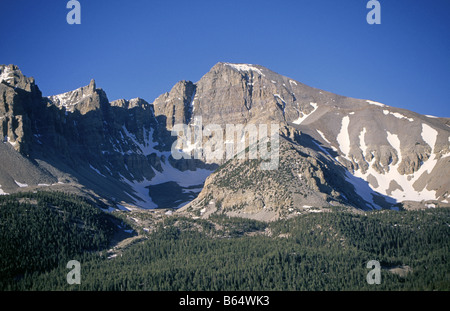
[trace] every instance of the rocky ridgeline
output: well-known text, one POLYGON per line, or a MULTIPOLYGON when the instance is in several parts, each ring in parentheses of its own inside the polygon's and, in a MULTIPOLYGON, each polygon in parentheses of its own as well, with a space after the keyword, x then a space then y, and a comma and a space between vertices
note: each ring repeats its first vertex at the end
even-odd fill
POLYGON ((391 107, 372 101, 345 97, 310 87, 258 65, 218 63, 197 82, 182 81, 150 103, 140 98, 109 101, 105 92, 97 87, 94 80, 84 87, 58 95, 43 97, 33 78, 25 77, 15 65, 0 65, 0 131, 2 135, 0 175, 1 194, 46 186, 64 188, 72 187, 82 193, 88 193, 113 203, 145 208, 186 206, 180 210, 209 215, 212 205, 214 210, 268 219, 309 211, 314 207, 340 206, 367 209, 396 207, 399 202, 414 201, 448 205, 450 185, 449 119, 421 115, 407 110, 391 107), (258 169, 258 160, 218 159, 214 161, 181 159, 176 161, 171 155, 171 147, 176 139, 170 134, 175 124, 187 124, 192 128, 197 117, 202 117, 203 126, 214 124, 225 129, 227 124, 278 124, 280 129, 279 166, 277 170, 265 171, 258 169))

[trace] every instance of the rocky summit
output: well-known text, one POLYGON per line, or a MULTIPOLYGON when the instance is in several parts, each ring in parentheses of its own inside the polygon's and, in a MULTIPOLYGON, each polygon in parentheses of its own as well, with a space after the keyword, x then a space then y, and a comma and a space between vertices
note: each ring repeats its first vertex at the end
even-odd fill
MULTIPOLYGON (((216 212, 268 221, 301 213, 321 212, 331 207, 361 210, 448 206, 450 197, 450 119, 423 115, 370 100, 350 98, 310 87, 258 65, 219 62, 197 82, 181 81, 150 103, 140 98, 109 101, 106 92, 98 88, 94 80, 84 87, 58 95, 43 97, 33 78, 25 77, 16 65, 0 65, 0 130, 2 141, 0 145, 0 194, 5 195, 19 191, 56 190, 79 193, 102 201, 117 208, 170 208, 194 217, 207 217, 216 212), (263 124, 278 126, 277 168, 268 170, 261 169, 262 159, 243 156, 208 158, 203 149, 211 136, 204 129, 213 127, 224 131, 225 148, 243 137, 230 140, 225 135, 226 125, 259 126, 263 124), (184 157, 174 157, 173 150, 177 146, 176 125, 183 125, 186 130, 192 129, 193 136, 183 150, 184 157), (204 134, 199 140, 195 128, 204 134)), ((247 153, 253 148, 249 142, 247 153)))

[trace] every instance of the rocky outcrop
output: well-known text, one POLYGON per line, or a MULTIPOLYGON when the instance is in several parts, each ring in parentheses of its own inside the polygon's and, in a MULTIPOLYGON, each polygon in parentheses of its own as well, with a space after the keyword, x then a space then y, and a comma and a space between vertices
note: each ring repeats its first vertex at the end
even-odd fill
POLYGON ((189 81, 179 81, 172 89, 169 93, 165 93, 158 97, 153 103, 153 108, 154 106, 156 116, 163 116, 166 120, 166 125, 167 129, 171 130, 175 124, 189 124, 194 110, 194 101, 196 97, 196 88, 195 84, 189 81))
POLYGON ((96 111, 94 110, 100 109, 102 104, 107 104, 108 100, 104 91, 96 88, 95 81, 92 79, 89 85, 80 88, 76 90, 53 96, 49 96, 48 99, 51 103, 59 108, 71 113, 78 112, 82 115, 84 115, 91 111, 96 111))
POLYGON ((206 180, 204 188, 197 198, 180 210, 181 213, 193 216, 200 214, 209 217, 211 208, 216 213, 267 220, 272 220, 293 216, 304 213, 325 211, 332 207, 349 208, 355 207, 362 210, 368 210, 382 208, 392 208, 395 202, 388 197, 378 194, 362 181, 356 181, 347 176, 346 168, 330 157, 323 154, 320 149, 306 146, 315 144, 311 137, 296 136, 297 141, 293 141, 288 137, 281 135, 279 167, 274 170, 260 170, 260 160, 240 160, 236 158, 227 162, 220 167, 206 180))
POLYGON ((30 145, 32 138, 32 121, 35 115, 35 107, 39 105, 42 95, 35 83, 33 78, 28 78, 23 75, 16 65, 0 65, 0 136, 2 141, 10 144, 18 151, 24 154, 29 154, 30 150, 30 145))

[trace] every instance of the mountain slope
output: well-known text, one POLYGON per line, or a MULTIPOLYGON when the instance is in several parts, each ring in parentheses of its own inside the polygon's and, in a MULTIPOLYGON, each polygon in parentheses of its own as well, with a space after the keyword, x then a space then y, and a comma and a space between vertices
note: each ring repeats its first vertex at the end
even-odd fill
MULTIPOLYGON (((229 123, 267 123, 278 122, 285 134, 291 137, 298 136, 304 139, 291 139, 290 144, 309 148, 309 153, 293 157, 288 160, 297 164, 312 157, 317 164, 320 158, 327 159, 327 166, 345 167, 348 171, 338 177, 335 167, 327 174, 316 164, 313 169, 327 178, 316 178, 318 185, 314 190, 314 194, 321 194, 325 200, 311 200, 316 204, 326 207, 329 203, 355 206, 362 208, 382 208, 406 201, 430 201, 447 205, 450 186, 450 167, 449 132, 450 120, 422 115, 407 110, 390 107, 374 101, 350 98, 312 88, 292 79, 277 74, 259 65, 217 63, 196 85, 196 93, 192 103, 194 115, 202 116, 203 124, 217 123, 223 127, 229 123), (330 187, 336 192, 336 185, 346 184, 348 194, 353 187, 363 204, 356 203, 338 196, 329 196, 332 191, 324 191, 333 177, 340 180, 330 187)), ((209 202, 201 199, 217 198, 217 193, 222 193, 227 207, 237 211, 249 211, 242 206, 249 206, 251 218, 267 207, 262 198, 267 196, 266 187, 256 184, 242 196, 242 189, 249 188, 242 179, 234 179, 233 187, 238 193, 217 185, 222 185, 223 174, 213 174, 199 198, 182 210, 193 209, 208 214, 209 202)), ((310 205, 309 199, 295 197, 295 190, 289 190, 288 201, 279 200, 275 209, 284 208, 284 212, 310 205)), ((287 190, 297 182, 297 176, 288 174, 290 180, 277 185, 275 189, 287 190)), ((222 171, 245 170, 245 162, 239 167, 230 163, 228 169, 222 167, 222 171)), ((299 190, 303 187, 296 185, 294 189, 299 190)), ((286 156, 282 150, 280 157, 286 156)))
MULTIPOLYGON (((152 103, 139 99, 109 101, 105 92, 97 87, 94 80, 84 87, 65 93, 44 98, 32 78, 25 77, 15 65, 0 66, 0 131, 4 140, 0 150, 4 155, 0 170, 0 194, 46 187, 70 190, 99 197, 110 203, 143 208, 184 208, 179 211, 207 215, 220 207, 230 213, 243 213, 247 216, 272 219, 310 210, 310 206, 324 207, 336 205, 361 209, 395 208, 409 201, 447 205, 450 186, 450 120, 422 115, 368 100, 350 98, 310 87, 258 65, 218 63, 197 82, 180 81, 167 93, 161 95, 152 103), (206 146, 212 136, 204 130, 213 124, 226 134, 227 124, 244 126, 270 124, 280 126, 279 169, 263 172, 255 165, 260 159, 239 159, 231 157, 207 158, 206 146), (186 158, 176 160, 171 149, 176 139, 171 133, 175 125, 185 124, 187 129, 199 129, 202 135, 182 150, 186 158), (220 169, 211 175, 219 165, 220 169)), ((237 146, 240 135, 231 139, 223 135, 224 143, 237 146)))
POLYGON ((195 185, 175 206, 169 201, 169 205, 164 207, 175 207, 193 198, 212 168, 193 161, 174 162, 170 157, 170 146, 174 139, 165 127, 165 116, 155 117, 152 105, 141 99, 119 100, 110 103, 104 91, 97 88, 93 79, 88 86, 62 94, 43 98, 33 79, 24 76, 16 66, 1 66, 2 72, 13 73, 17 80, 3 80, 0 85, 0 94, 1 106, 5 108, 0 129, 5 137, 3 147, 11 146, 18 152, 16 156, 19 160, 2 162, 0 169, 0 185, 4 193, 41 188, 59 188, 94 195, 98 195, 111 203, 122 203, 144 208, 162 207, 153 202, 147 186, 176 180, 180 191, 195 185), (18 170, 22 166, 21 162, 32 163, 36 169, 47 172, 34 177, 23 170, 18 170), (191 178, 198 165, 202 166, 195 178, 191 178), (23 187, 16 185, 14 180, 20 181, 23 187), (30 91, 19 87, 25 84, 30 91))

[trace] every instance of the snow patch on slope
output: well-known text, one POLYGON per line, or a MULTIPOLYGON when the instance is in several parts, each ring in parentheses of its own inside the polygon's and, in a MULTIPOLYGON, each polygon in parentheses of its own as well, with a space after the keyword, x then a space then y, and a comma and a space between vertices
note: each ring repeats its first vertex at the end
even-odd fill
POLYGON ((346 171, 345 173, 345 177, 347 181, 351 183, 355 188, 355 192, 367 202, 366 205, 369 209, 380 209, 382 208, 375 203, 373 198, 376 193, 372 189, 367 182, 361 178, 357 178, 357 176, 352 175, 350 172, 346 171))
MULTIPOLYGON (((398 160, 395 165, 390 165, 389 171, 382 174, 375 170, 371 164, 368 169, 364 174, 359 170, 354 172, 354 176, 359 177, 367 181, 369 177, 377 179, 377 186, 370 186, 379 193, 392 197, 398 201, 412 200, 410 201, 432 200, 436 200, 436 191, 426 189, 426 186, 422 189, 418 191, 413 186, 416 181, 425 173, 430 173, 433 169, 437 162, 434 154, 429 158, 413 176, 409 175, 403 175, 399 173, 398 168, 402 160, 401 148, 401 142, 397 134, 393 134, 387 131, 387 139, 389 143, 396 151, 398 155, 398 160), (392 187, 395 183, 396 187, 392 187)), ((435 137, 434 132, 425 127, 424 135, 433 143, 432 138, 435 137)), ((360 133, 360 144, 363 149, 365 146, 365 142, 361 143, 362 139, 361 140, 362 135, 360 133)))
POLYGON ((372 105, 374 105, 382 107, 386 107, 387 106, 381 103, 369 100, 366 100, 366 102, 372 105))
POLYGON ((365 142, 365 137, 366 131, 367 133, 365 126, 360 133, 359 138, 360 148, 362 151, 363 156, 366 157, 367 153, 367 147, 368 147, 365 142))
POLYGON ((403 115, 397 112, 392 112, 388 110, 383 110, 383 114, 388 115, 390 114, 391 115, 399 119, 405 119, 409 121, 409 122, 413 122, 415 120, 412 118, 410 118, 403 115))
POLYGON ((273 94, 274 97, 279 99, 279 101, 280 99, 283 105, 282 106, 283 116, 285 116, 285 112, 286 104, 285 100, 278 94, 273 94))
POLYGON ((133 190, 138 198, 138 203, 136 200, 135 203, 139 208, 150 209, 158 208, 157 204, 155 204, 150 196, 148 187, 150 184, 149 182, 146 178, 142 181, 131 181, 123 177, 122 178, 126 183, 130 185, 133 190))
POLYGON ((325 137, 324 133, 317 129, 316 130, 323 139, 326 143, 327 142, 333 151, 338 152, 337 148, 331 145, 331 142, 325 137))
POLYGON ((14 180, 17 185, 21 188, 29 187, 27 186, 29 185, 25 183, 21 183, 15 180, 14 180))
POLYGON ((4 192, 1 187, 1 184, 0 187, 0 195, 9 195, 9 193, 4 192))
POLYGON ((5 81, 9 83, 9 80, 14 78, 10 75, 14 72, 7 66, 4 66, 0 74, 0 84, 3 81, 5 81))
POLYGON ((432 151, 433 152, 437 137, 438 133, 437 131, 428 125, 423 123, 422 124, 422 130, 421 135, 424 141, 431 147, 432 151))
MULTIPOLYGON (((144 142, 142 143, 139 142, 134 134, 130 133, 127 129, 126 126, 123 126, 122 129, 126 136, 128 138, 132 141, 134 145, 138 147, 138 153, 142 154, 146 156, 155 153, 159 156, 163 155, 160 151, 155 149, 154 146, 156 145, 154 141, 152 140, 153 136, 154 129, 152 127, 150 130, 144 129, 143 132, 144 142)), ((120 134, 122 135, 121 131, 120 134)))
POLYGON ((339 134, 337 136, 337 140, 340 149, 344 155, 346 158, 350 150, 350 139, 348 129, 349 124, 350 120, 348 116, 344 116, 342 120, 341 127, 339 134))
POLYGON ((314 109, 308 114, 302 113, 303 115, 296 120, 295 119, 292 123, 299 125, 300 124, 307 118, 316 111, 318 107, 317 103, 310 102, 310 105, 313 106, 314 109))
POLYGON ((214 170, 202 169, 198 168, 194 171, 189 170, 181 171, 175 168, 169 163, 160 163, 163 169, 162 173, 156 170, 155 171, 156 175, 153 177, 149 183, 149 185, 154 185, 171 181, 178 183, 182 187, 188 187, 196 185, 203 184, 206 179, 214 170))
MULTIPOLYGON (((401 141, 398 135, 390 132, 386 130, 386 138, 389 144, 395 149, 398 159, 395 164, 390 164, 388 172, 380 173, 374 169, 375 156, 369 164, 368 170, 364 173, 360 170, 354 171, 353 175, 360 178, 365 181, 374 180, 373 184, 369 184, 371 188, 379 193, 393 198, 399 202, 407 200, 415 201, 432 200, 436 200, 436 191, 432 190, 428 190, 426 184, 422 189, 414 187, 415 183, 425 174, 430 174, 433 170, 438 161, 433 151, 430 158, 424 162, 418 171, 411 175, 403 175, 399 173, 398 169, 403 157, 401 151, 401 141)), ((343 117, 340 131, 337 137, 337 141, 341 151, 347 159, 350 149, 350 139, 348 129, 350 121, 348 117, 343 117)), ((438 132, 429 125, 422 124, 422 130, 421 135, 423 139, 433 150, 437 139, 438 132)), ((368 147, 366 140, 367 129, 363 128, 359 135, 359 147, 362 152, 363 157, 367 157, 368 147)), ((367 192, 360 195, 367 200, 371 199, 366 190, 362 189, 367 192)), ((348 179, 358 188, 358 180, 352 180, 348 179)), ((324 139, 324 135, 319 132, 324 139)))
POLYGON ((325 137, 324 133, 317 129, 316 131, 317 131, 324 140, 326 142, 329 144, 331 144, 329 140, 325 137))
POLYGON ((262 70, 256 67, 255 67, 251 64, 237 64, 225 63, 224 65, 230 66, 231 67, 239 71, 248 72, 254 71, 260 75, 265 76, 262 72, 262 70))
POLYGON ((90 168, 96 172, 98 174, 106 178, 106 176, 104 175, 97 169, 90 164, 89 163, 90 168))
POLYGON ((401 156, 400 141, 397 134, 391 134, 388 130, 387 133, 387 139, 391 146, 396 150, 398 157, 398 162, 396 163, 400 163, 401 161, 401 156))
MULTIPOLYGON (((213 172, 213 170, 203 169, 197 169, 194 171, 189 170, 181 171, 173 167, 170 163, 161 162, 162 172, 154 169, 155 175, 151 180, 146 179, 139 181, 133 180, 129 180, 121 175, 121 179, 129 185, 133 190, 134 194, 138 199, 135 203, 139 208, 150 209, 158 208, 158 204, 154 203, 149 193, 149 186, 156 185, 168 182, 176 182, 181 188, 187 188, 203 184, 208 176, 213 172)), ((194 192, 200 192, 202 188, 190 188, 189 191, 194 192)), ((182 202, 182 206, 188 202, 182 202)), ((177 206, 176 208, 181 206, 177 206)))

